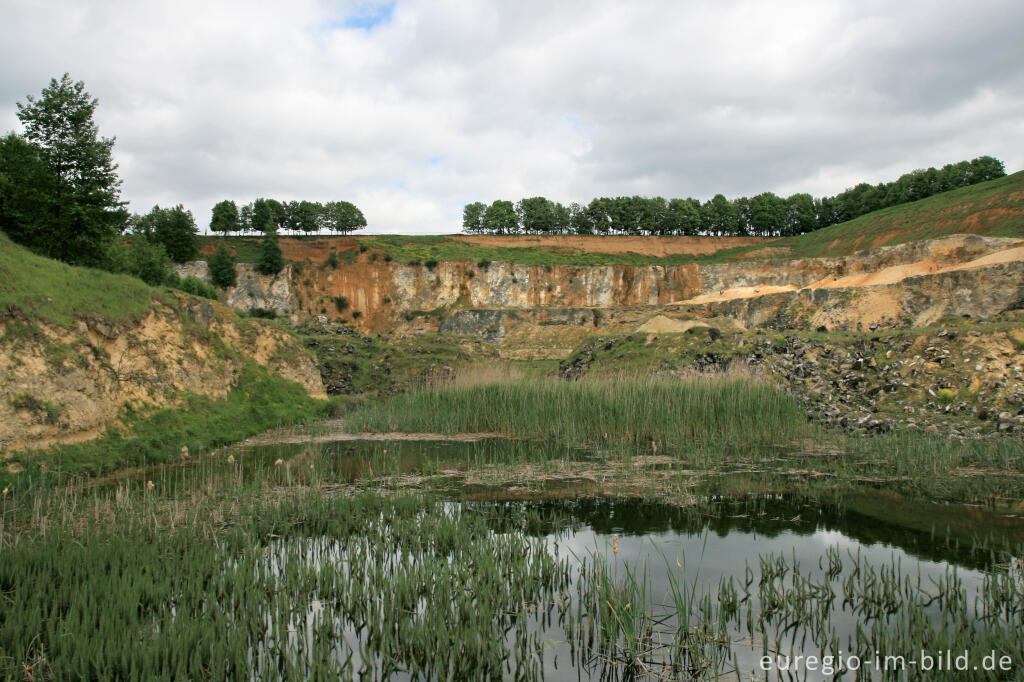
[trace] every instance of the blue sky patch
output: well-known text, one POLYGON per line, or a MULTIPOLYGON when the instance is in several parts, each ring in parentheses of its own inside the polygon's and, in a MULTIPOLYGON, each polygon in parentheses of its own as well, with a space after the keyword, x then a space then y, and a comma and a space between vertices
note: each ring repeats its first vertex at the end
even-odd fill
POLYGON ((332 28, 353 29, 370 31, 381 25, 390 23, 396 2, 386 3, 363 3, 356 6, 354 12, 341 21, 332 23, 332 28))

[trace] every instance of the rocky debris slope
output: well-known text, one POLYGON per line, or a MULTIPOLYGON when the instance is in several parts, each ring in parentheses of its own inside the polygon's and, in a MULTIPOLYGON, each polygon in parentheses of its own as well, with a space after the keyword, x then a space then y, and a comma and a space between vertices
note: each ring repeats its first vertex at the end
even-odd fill
POLYGON ((277 328, 257 321, 240 319, 222 305, 178 294, 171 303, 160 304, 136 323, 116 322, 99 318, 83 318, 71 329, 30 319, 15 309, 6 311, 0 318, 0 392, 8 398, 0 401, 0 450, 10 451, 92 439, 117 420, 123 407, 166 406, 175 404, 182 391, 218 398, 226 396, 243 364, 252 360, 288 380, 300 383, 312 397, 326 397, 314 362, 295 337, 277 328))
POLYGON ((723 371, 741 366, 773 379, 803 399, 810 417, 856 433, 884 432, 897 428, 915 428, 961 438, 1003 434, 1021 438, 1024 430, 1024 316, 1011 315, 994 323, 950 320, 948 327, 919 331, 898 330, 842 334, 800 333, 773 334, 722 334, 700 329, 684 336, 632 335, 599 336, 585 343, 559 366, 559 375, 572 381, 596 371, 618 371, 624 367, 616 358, 643 356, 647 367, 654 363, 656 374, 675 375, 723 371))
POLYGON ((389 337, 363 334, 349 326, 337 323, 324 316, 317 316, 297 329, 306 348, 315 354, 323 385, 329 395, 391 395, 422 384, 452 380, 457 366, 481 359, 493 359, 498 356, 493 346, 478 339, 447 336, 398 335, 389 337))

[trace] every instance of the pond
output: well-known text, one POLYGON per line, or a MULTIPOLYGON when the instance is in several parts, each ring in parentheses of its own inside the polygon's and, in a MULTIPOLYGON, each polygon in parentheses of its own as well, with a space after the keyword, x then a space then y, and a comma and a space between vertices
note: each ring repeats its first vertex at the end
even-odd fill
MULTIPOLYGON (((254 678, 365 677, 372 679, 890 679, 1014 679, 1024 662, 1024 587, 1018 562, 1024 542, 1024 518, 977 507, 902 500, 898 495, 863 489, 812 495, 776 492, 779 481, 732 473, 726 481, 710 477, 675 501, 666 476, 683 475, 667 457, 620 460, 605 453, 516 440, 486 439, 466 441, 355 441, 261 444, 235 448, 181 465, 138 471, 106 482, 119 488, 155 481, 155 489, 172 497, 217 480, 317 492, 299 501, 255 509, 221 545, 185 538, 190 565, 171 565, 162 605, 138 614, 155 632, 151 648, 170 647, 183 662, 172 676, 247 669, 254 678), (226 631, 229 640, 211 669, 210 653, 169 644, 180 627, 198 640, 226 631), (625 467, 632 482, 631 495, 609 494, 604 481, 625 467), (222 614, 214 626, 207 623, 210 612, 222 614)), ((139 547, 103 561, 147 586, 152 568, 139 547)), ((121 654, 128 660, 141 655, 136 647, 121 654)), ((76 543, 66 553, 93 551, 76 543)))

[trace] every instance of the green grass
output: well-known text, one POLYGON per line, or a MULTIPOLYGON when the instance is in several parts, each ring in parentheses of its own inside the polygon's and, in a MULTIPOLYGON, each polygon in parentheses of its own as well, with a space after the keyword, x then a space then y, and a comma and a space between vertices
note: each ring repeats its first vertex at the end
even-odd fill
POLYGON ((71 328, 75 320, 88 316, 107 319, 113 322, 126 322, 140 319, 159 302, 169 302, 170 296, 162 290, 153 288, 136 278, 125 275, 116 275, 97 270, 72 266, 36 255, 12 242, 6 235, 0 232, 0 319, 4 312, 17 314, 16 310, 28 318, 71 328))
POLYGON ((376 249, 392 256, 394 260, 403 263, 418 262, 423 263, 450 260, 462 260, 476 263, 477 267, 484 268, 492 262, 506 262, 534 266, 581 266, 629 265, 636 266, 661 265, 675 265, 694 262, 711 262, 716 259, 714 254, 701 256, 683 254, 664 257, 652 256, 634 253, 602 253, 598 252, 576 253, 538 246, 524 247, 487 247, 477 246, 445 236, 419 236, 384 235, 361 237, 360 243, 372 249, 376 249))
POLYGON ((464 432, 493 432, 525 438, 548 438, 568 444, 626 443, 659 443, 664 447, 680 447, 702 441, 713 443, 785 442, 808 431, 802 405, 797 399, 767 383, 740 379, 675 381, 650 378, 615 378, 580 382, 532 379, 467 387, 430 388, 393 397, 382 403, 361 407, 345 417, 352 430, 459 433, 464 432))
POLYGON ((302 387, 270 373, 251 362, 240 373, 235 384, 223 401, 193 394, 183 395, 179 407, 133 410, 126 408, 122 416, 123 427, 115 427, 99 438, 78 444, 60 445, 41 450, 12 453, 11 462, 22 465, 25 470, 14 475, 0 469, 0 483, 14 483, 19 489, 34 484, 49 484, 68 476, 97 475, 130 465, 148 465, 177 460, 182 446, 187 446, 192 453, 199 453, 240 440, 271 428, 326 416, 330 403, 309 398, 302 387))
MULTIPOLYGON (((347 431, 386 431, 505 434, 622 459, 639 453, 669 456, 684 471, 704 471, 703 491, 712 494, 727 475, 743 478, 754 488, 814 493, 876 487, 918 499, 984 504, 1004 508, 1018 503, 1024 464, 1018 441, 1010 438, 956 442, 932 434, 903 430, 861 439, 808 420, 801 400, 769 383, 740 378, 698 379, 616 378, 588 378, 577 382, 532 378, 466 387, 429 388, 354 407, 345 415, 347 431)), ((678 483, 691 491, 698 483, 687 478, 678 483)), ((512 467, 520 462, 499 458, 495 461, 512 467)), ((564 450, 552 449, 554 457, 564 457, 564 450)))
POLYGON ((789 249, 784 258, 836 257, 875 247, 937 238, 962 232, 994 237, 1024 237, 1024 171, 995 180, 947 192, 914 202, 883 209, 837 225, 798 236, 782 239, 763 246, 745 247, 736 251, 748 257, 757 257, 759 251, 766 246, 789 249))

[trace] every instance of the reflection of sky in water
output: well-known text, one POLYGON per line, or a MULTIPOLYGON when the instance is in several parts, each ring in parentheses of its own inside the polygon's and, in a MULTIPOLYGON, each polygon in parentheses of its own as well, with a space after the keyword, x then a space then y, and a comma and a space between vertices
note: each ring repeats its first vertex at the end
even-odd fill
MULTIPOLYGON (((771 555, 787 557, 789 565, 798 564, 802 575, 826 583, 827 549, 838 548, 844 570, 828 583, 836 596, 829 625, 838 636, 839 647, 848 654, 850 639, 861 619, 842 605, 842 581, 851 571, 854 555, 874 567, 895 566, 899 575, 922 576, 922 584, 946 575, 948 567, 959 562, 916 558, 898 545, 909 537, 904 530, 875 522, 865 531, 863 518, 838 516, 826 510, 776 499, 751 509, 726 507, 709 516, 641 502, 597 500, 448 504, 443 505, 444 513, 481 513, 498 533, 524 531, 539 538, 553 552, 576 568, 604 556, 615 579, 624 578, 627 568, 646 573, 649 596, 656 614, 671 613, 670 573, 687 589, 696 585, 697 598, 706 593, 716 597, 720 579, 731 577, 741 586, 749 565, 754 582, 750 589, 756 600, 761 557, 771 555), (613 553, 613 536, 618 534, 618 554, 613 553), (867 532, 864 542, 856 536, 867 532)), ((565 632, 556 624, 542 625, 542 618, 532 615, 526 625, 529 632, 538 632, 545 643, 543 659, 546 680, 596 679, 603 673, 599 664, 573 659, 565 632)), ((745 628, 731 623, 732 651, 746 680, 759 671, 757 663, 762 654, 760 640, 750 641, 745 628)), ((338 540, 325 538, 299 549, 299 561, 326 566, 344 564, 346 551, 338 540)), ((820 646, 798 629, 781 638, 779 651, 789 654, 820 654, 820 646)), ((359 634, 346 627, 335 651, 339 661, 352 654, 359 668, 359 634)), ((288 636, 289 641, 312 636, 312 622, 321 613, 320 603, 313 602, 305 618, 288 623, 297 631, 288 636)), ((981 584, 982 574, 971 568, 955 569, 968 595, 968 603, 981 584)), ((832 678, 804 670, 795 679, 815 680, 832 678)), ((403 554, 398 550, 381 561, 394 561, 403 554)), ((673 621, 659 630, 674 635, 673 621)), ((569 604, 576 604, 576 588, 570 590, 569 604)), ((507 645, 514 646, 516 634, 508 634, 507 645)), ((291 541, 283 539, 281 549, 286 552, 291 541)), ((926 536, 920 543, 937 544, 926 536)), ((790 575, 782 583, 791 584, 790 575)))
MULTIPOLYGON (((623 503, 604 502, 611 522, 599 531, 588 525, 546 536, 547 545, 561 556, 578 557, 577 566, 593 554, 604 556, 615 576, 625 577, 627 565, 634 572, 645 572, 650 598, 656 611, 672 603, 669 572, 673 573, 680 585, 689 588, 696 584, 698 597, 705 592, 716 596, 720 580, 731 576, 742 585, 748 565, 754 575, 753 594, 757 595, 760 557, 767 555, 785 556, 790 564, 798 563, 801 574, 825 583, 826 553, 831 546, 839 549, 845 570, 829 583, 837 597, 829 624, 839 636, 840 647, 847 645, 861 619, 842 607, 842 582, 849 574, 855 556, 877 568, 883 565, 895 566, 900 575, 922 576, 924 585, 947 574, 947 562, 915 558, 899 547, 885 542, 864 543, 835 527, 810 530, 805 522, 799 532, 779 529, 778 523, 772 523, 768 533, 757 532, 756 523, 744 523, 745 528, 709 530, 705 522, 690 530, 658 530, 647 533, 639 532, 633 517, 626 523, 616 522, 615 515, 625 509, 623 503), (613 535, 618 535, 618 555, 613 554, 613 535), (624 526, 631 528, 629 533, 620 532, 624 526)), ((753 673, 761 674, 757 663, 762 654, 760 643, 747 644, 746 629, 731 628, 734 639, 733 651, 746 680, 753 673)), ((784 650, 792 653, 819 654, 821 649, 808 638, 803 643, 794 632, 782 639, 784 650)), ((976 570, 955 568, 971 600, 982 584, 983 574, 976 570)), ((556 653, 561 652, 564 658, 566 646, 554 646, 546 655, 548 680, 578 680, 577 672, 554 671, 551 664, 556 653)), ((565 640, 565 634, 556 628, 544 633, 554 642, 565 640)), ((804 670, 797 679, 832 679, 824 675, 804 670)), ((789 504, 783 503, 779 511, 784 519, 794 513, 789 504)), ((588 517, 597 516, 602 503, 588 509, 588 517)), ((829 518, 829 525, 842 524, 842 519, 829 518)), ((664 518, 659 518, 656 526, 664 526, 664 518)))

